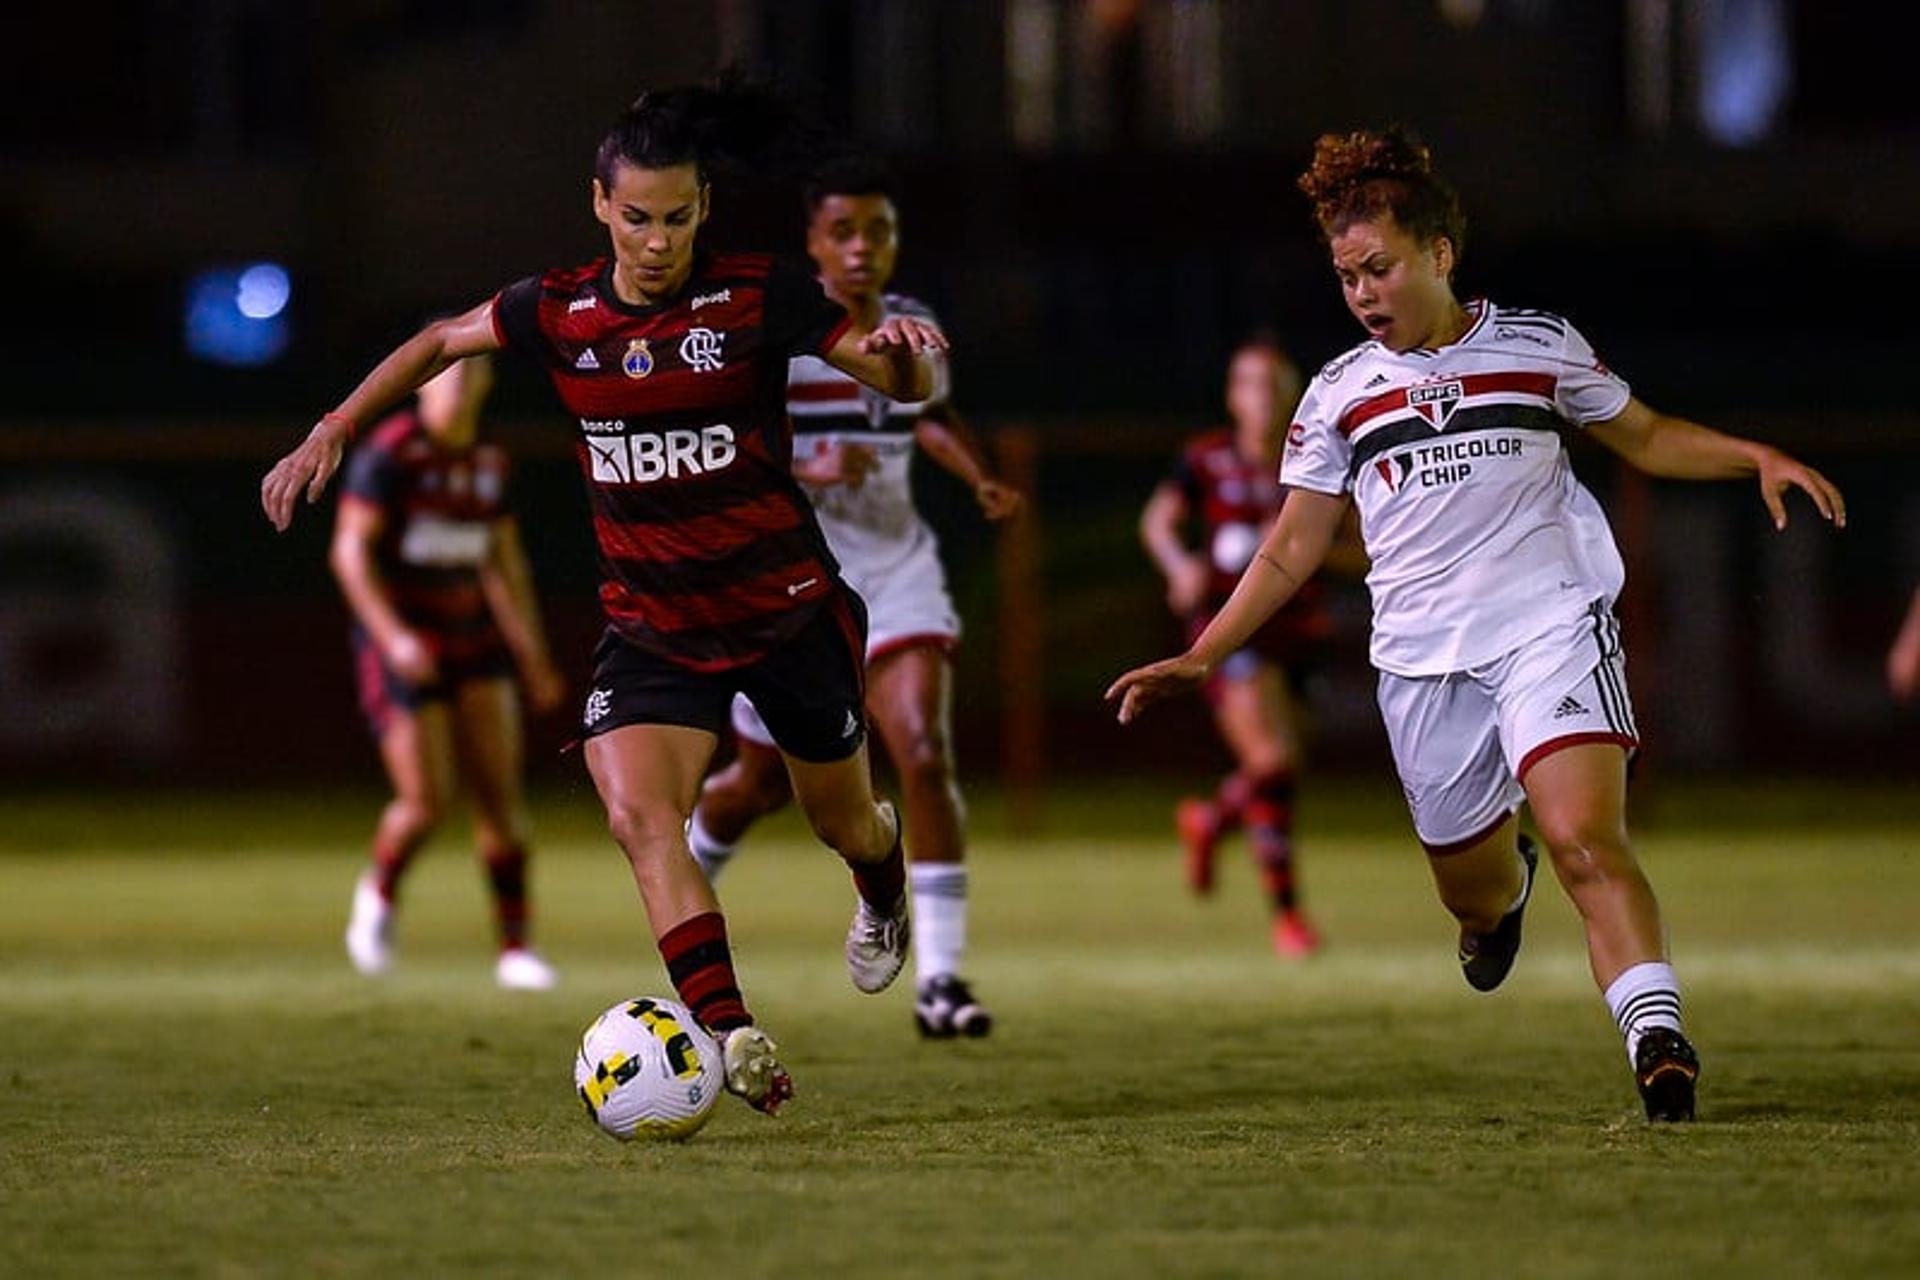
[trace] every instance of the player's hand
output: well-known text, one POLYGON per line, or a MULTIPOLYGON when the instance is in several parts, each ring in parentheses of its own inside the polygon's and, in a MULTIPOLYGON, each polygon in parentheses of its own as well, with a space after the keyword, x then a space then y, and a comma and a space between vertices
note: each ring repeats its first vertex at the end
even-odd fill
POLYGON ((995 479, 987 478, 980 481, 974 490, 974 496, 985 518, 993 522, 1002 521, 1016 514, 1023 505, 1024 497, 1019 491, 995 479))
POLYGON ((1106 692, 1105 701, 1118 704, 1117 718, 1120 724, 1128 724, 1153 704, 1197 688, 1203 684, 1209 674, 1209 668, 1197 658, 1185 654, 1132 670, 1120 676, 1106 692))
POLYGON ((792 473, 803 483, 821 487, 838 485, 857 490, 862 486, 866 477, 878 464, 877 456, 871 448, 857 444, 837 442, 824 444, 808 457, 795 459, 792 473))
POLYGON ((523 673, 523 685, 529 707, 537 715, 547 715, 559 710, 567 696, 565 679, 550 661, 542 660, 531 664, 523 673))
POLYGON ((1212 575, 1211 565, 1201 556, 1190 556, 1180 562, 1168 579, 1166 596, 1169 607, 1177 614, 1183 615, 1191 613, 1198 609, 1204 600, 1212 575))
POLYGON ((285 531, 291 522, 298 497, 304 488, 308 504, 318 500, 340 464, 347 437, 347 426, 343 419, 329 415, 316 424, 299 446, 279 460, 262 481, 261 498, 264 512, 278 531, 285 531))
POLYGON ((383 646, 383 657, 388 667, 411 684, 428 685, 436 683, 439 678, 438 664, 431 649, 414 631, 400 631, 383 646))
POLYGON ((937 327, 923 320, 908 316, 893 316, 860 339, 858 347, 865 354, 881 354, 897 347, 912 353, 948 351, 950 345, 944 333, 937 327))
POLYGON ((1763 500, 1777 528, 1783 530, 1788 522, 1783 493, 1789 488, 1799 488, 1809 496, 1823 517, 1837 527, 1844 528, 1847 522, 1844 499, 1838 488, 1816 470, 1777 450, 1767 449, 1759 456, 1758 479, 1763 500))

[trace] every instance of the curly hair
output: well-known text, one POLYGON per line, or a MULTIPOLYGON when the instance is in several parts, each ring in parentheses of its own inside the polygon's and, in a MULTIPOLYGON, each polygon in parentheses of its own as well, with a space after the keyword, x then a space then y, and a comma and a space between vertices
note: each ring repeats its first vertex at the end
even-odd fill
POLYGON ((878 195, 893 199, 896 195, 894 175, 884 162, 872 154, 842 147, 828 154, 817 164, 804 183, 802 195, 805 211, 810 217, 829 196, 878 195))
POLYGON ((1296 183, 1312 202, 1314 215, 1323 235, 1330 239, 1352 224, 1390 214, 1399 225, 1423 245, 1444 237, 1452 243, 1456 261, 1465 249, 1466 220, 1454 189, 1434 170, 1430 149, 1403 126, 1395 125, 1379 131, 1357 130, 1344 134, 1324 134, 1316 140, 1312 164, 1296 183))

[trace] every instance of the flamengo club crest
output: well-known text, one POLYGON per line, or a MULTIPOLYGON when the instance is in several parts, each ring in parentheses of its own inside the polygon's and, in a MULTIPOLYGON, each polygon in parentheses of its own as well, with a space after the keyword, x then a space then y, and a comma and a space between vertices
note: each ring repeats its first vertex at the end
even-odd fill
POLYGON ((1429 424, 1437 428, 1444 427, 1461 401, 1464 388, 1459 380, 1415 386, 1408 390, 1408 405, 1421 415, 1429 424))
POLYGON ((645 378, 654 370, 654 358, 648 347, 648 339, 640 338, 630 342, 621 362, 622 371, 628 377, 636 380, 645 378))
POLYGON ((722 345, 725 335, 705 327, 695 327, 690 329, 680 343, 679 354, 688 367, 695 372, 715 372, 722 368, 722 345))

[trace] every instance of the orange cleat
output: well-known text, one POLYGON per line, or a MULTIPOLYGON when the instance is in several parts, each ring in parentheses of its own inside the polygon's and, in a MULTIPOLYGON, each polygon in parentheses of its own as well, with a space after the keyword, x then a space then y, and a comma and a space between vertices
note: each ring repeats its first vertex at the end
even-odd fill
POLYGON ((1275 952, 1285 958, 1304 958, 1318 951, 1322 944, 1318 933, 1302 913, 1296 910, 1277 915, 1272 922, 1272 941, 1275 952))
POLYGON ((1210 895, 1214 889, 1214 864, 1219 831, 1217 810, 1211 802, 1190 797, 1180 801, 1176 808, 1176 826, 1185 850, 1185 875, 1190 891, 1201 896, 1210 895))

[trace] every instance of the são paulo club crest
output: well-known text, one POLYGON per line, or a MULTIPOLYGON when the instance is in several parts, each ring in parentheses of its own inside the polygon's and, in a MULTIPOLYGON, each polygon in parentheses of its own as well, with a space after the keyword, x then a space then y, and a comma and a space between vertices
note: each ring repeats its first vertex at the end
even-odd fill
POLYGON ((1457 380, 1413 386, 1408 392, 1408 405, 1421 415, 1429 424, 1437 428, 1443 428, 1457 408, 1463 396, 1463 384, 1457 380))
POLYGON ((638 338, 630 342, 621 362, 621 367, 624 374, 633 379, 644 379, 653 371, 655 362, 646 338, 638 338))

